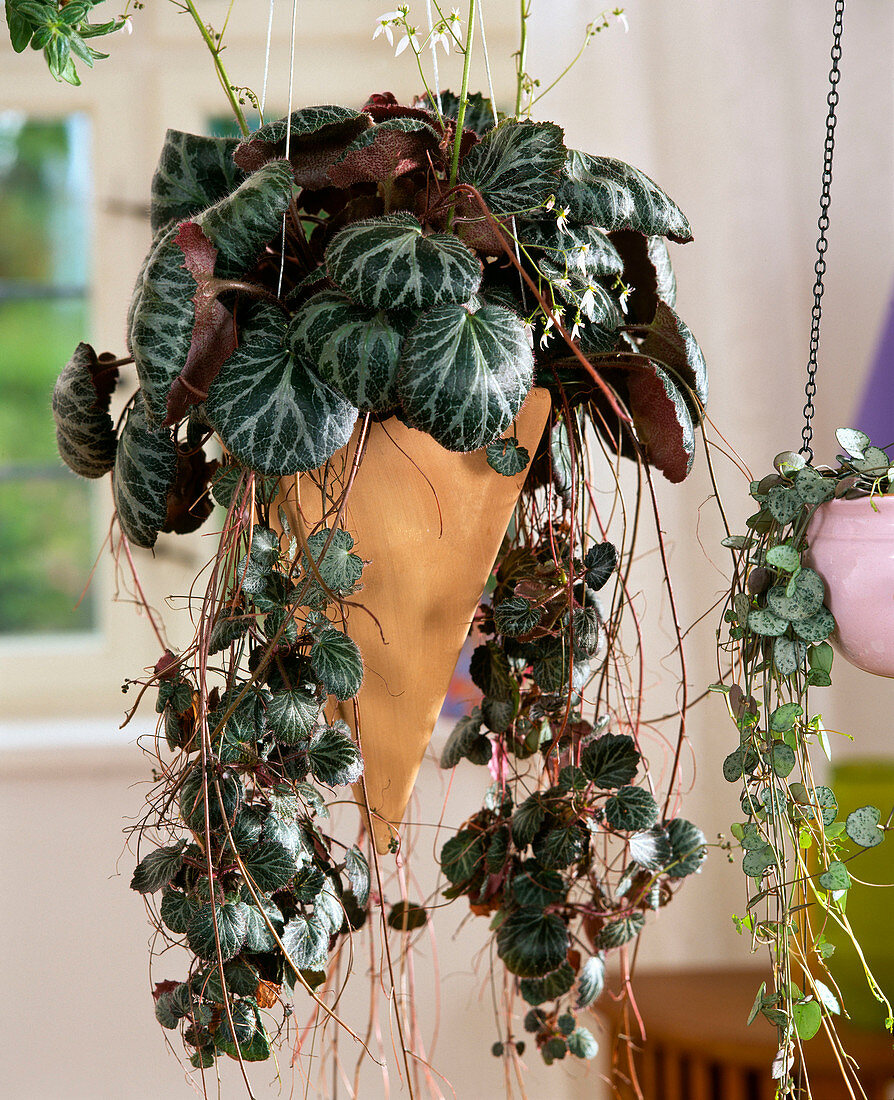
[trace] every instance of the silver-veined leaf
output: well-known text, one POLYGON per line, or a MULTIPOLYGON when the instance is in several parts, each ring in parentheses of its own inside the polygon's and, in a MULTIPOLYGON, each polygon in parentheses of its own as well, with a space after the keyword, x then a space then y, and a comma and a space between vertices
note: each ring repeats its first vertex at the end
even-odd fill
POLYGON ((686 819, 676 818, 664 823, 671 845, 673 862, 665 872, 672 878, 681 878, 697 872, 707 857, 707 844, 705 834, 697 827, 686 819))
POLYGON ((182 866, 185 841, 180 841, 172 845, 156 849, 145 856, 136 867, 130 885, 131 889, 143 894, 154 892, 166 886, 182 866))
POLYGON ((283 916, 278 907, 270 900, 262 897, 260 910, 254 903, 248 891, 244 888, 243 899, 246 903, 247 930, 244 945, 248 952, 263 952, 274 951, 278 948, 276 941, 265 919, 265 915, 280 936, 283 929, 283 916))
POLYGON ((476 187, 493 214, 504 216, 530 211, 542 205, 557 189, 566 154, 563 129, 553 123, 509 119, 487 132, 462 160, 458 175, 458 182, 476 187))
POLYGON ((562 182, 556 194, 557 205, 568 210, 571 221, 589 223, 608 231, 630 229, 652 236, 659 235, 683 243, 692 239, 689 223, 679 208, 652 180, 639 170, 617 159, 595 156, 570 149, 565 162, 562 182))
POLYGON ((632 738, 628 735, 605 733, 602 737, 586 746, 581 755, 581 766, 586 776, 600 789, 620 788, 631 781, 635 776, 639 767, 641 757, 632 738))
POLYGON ((645 923, 645 915, 641 912, 633 912, 628 916, 606 923, 594 938, 594 945, 600 950, 623 946, 638 935, 645 923))
MULTIPOLYGON (((354 540, 350 533, 339 527, 333 532, 326 526, 307 537, 307 550, 311 556, 326 587, 338 596, 346 596, 354 592, 358 587, 364 565, 359 555, 352 553, 354 540)), ((313 603, 306 592, 303 598, 307 604, 313 603)), ((308 576, 313 575, 308 566, 308 576)))
POLYGON ((247 906, 242 903, 226 903, 222 905, 211 903, 207 903, 200 906, 191 919, 187 929, 187 938, 191 949, 201 958, 210 960, 218 958, 218 939, 220 947, 220 957, 225 961, 234 957, 241 948, 247 934, 247 906), (218 933, 215 937, 215 924, 218 933))
POLYGON ((225 363, 209 392, 205 408, 209 420, 222 439, 224 446, 248 467, 267 474, 280 475, 317 468, 349 440, 358 411, 319 379, 306 363, 293 356, 285 346, 286 321, 274 306, 259 304, 242 327, 240 345, 225 363))
POLYGON ((498 953, 509 971, 521 977, 541 977, 557 969, 565 959, 570 944, 566 925, 558 915, 531 908, 523 908, 507 917, 498 930, 496 939, 498 953))
POLYGON ((254 266, 266 243, 276 236, 281 228, 283 215, 291 202, 295 190, 291 167, 286 161, 275 161, 265 165, 242 182, 237 189, 203 212, 194 219, 219 253, 215 269, 215 275, 241 275, 254 266))
POLYGON ((138 394, 129 412, 119 438, 113 475, 113 494, 118 521, 130 543, 151 549, 166 522, 168 493, 173 485, 177 468, 177 450, 170 430, 166 428, 151 429, 147 423, 145 404, 142 395, 138 394))
POLYGON ((151 183, 150 220, 153 233, 172 222, 180 222, 191 217, 229 193, 245 176, 233 162, 233 153, 239 142, 235 138, 201 136, 168 129, 157 167, 151 183))
POLYGON ((316 780, 328 786, 347 785, 359 779, 363 772, 363 761, 358 747, 349 734, 348 729, 343 722, 323 729, 313 737, 307 748, 307 757, 311 772, 316 780))
POLYGON ((312 645, 309 656, 311 668, 328 693, 343 701, 353 697, 360 688, 363 676, 363 663, 359 648, 351 638, 337 629, 328 627, 319 632, 312 645))
POLYGON ((320 715, 320 704, 316 697, 299 686, 292 689, 274 693, 267 706, 266 719, 268 729, 277 743, 285 745, 296 745, 308 740, 320 715))
POLYGON ((134 290, 135 302, 130 330, 130 345, 150 421, 162 423, 166 420, 168 395, 174 381, 184 370, 192 340, 195 317, 194 297, 197 287, 196 280, 184 265, 184 253, 178 242, 179 226, 175 225, 162 235, 150 255, 142 273, 142 280, 134 290))
POLYGON ((371 878, 369 864, 364 855, 356 845, 345 852, 345 869, 356 903, 362 908, 366 906, 369 896, 371 878))
POLYGON ((467 756, 469 751, 481 735, 482 717, 480 708, 474 707, 470 715, 460 718, 445 742, 440 759, 440 767, 447 769, 457 766, 461 760, 467 756))
POLYGON ((334 389, 363 411, 385 411, 397 404, 396 377, 404 326, 398 327, 384 310, 375 310, 354 304, 347 296, 337 292, 322 291, 305 302, 293 317, 289 329, 289 342, 295 354, 313 363, 319 376, 334 389))
POLYGON ((291 919, 285 926, 281 937, 283 946, 290 960, 298 970, 317 969, 324 969, 327 961, 329 934, 327 927, 315 916, 298 915, 291 919))
POLYGON ((581 968, 578 978, 577 993, 575 1008, 580 1009, 589 1007, 599 996, 603 990, 605 978, 605 963, 604 958, 601 954, 591 955, 581 968))
POLYGON ((480 448, 503 433, 519 411, 533 383, 533 357, 522 322, 516 314, 500 306, 485 305, 474 313, 462 306, 443 306, 423 314, 405 339, 397 387, 407 419, 413 426, 430 434, 447 450, 470 451, 480 448))
POLYGON ((255 886, 260 892, 272 892, 286 885, 295 874, 298 868, 294 855, 288 848, 276 841, 264 840, 243 856, 243 863, 255 886))
POLYGON ((439 233, 425 236, 417 219, 406 212, 355 222, 335 234, 326 251, 325 259, 328 276, 355 301, 371 309, 426 309, 434 306, 468 301, 480 286, 482 270, 480 259, 454 235, 439 233))
POLYGON ((624 831, 638 831, 650 828, 658 818, 658 806, 652 794, 644 788, 627 785, 621 788, 606 801, 604 809, 606 823, 612 828, 624 831))
POLYGON ((52 409, 55 423, 57 444, 60 456, 73 472, 85 478, 99 478, 113 469, 117 442, 115 428, 108 410, 111 395, 117 381, 118 368, 103 362, 90 345, 82 342, 77 347, 55 384, 52 399, 52 409))
POLYGON ((519 990, 524 1000, 529 1004, 536 1006, 563 996, 570 991, 574 984, 575 976, 573 970, 566 960, 555 970, 541 978, 523 978, 519 984, 519 990))

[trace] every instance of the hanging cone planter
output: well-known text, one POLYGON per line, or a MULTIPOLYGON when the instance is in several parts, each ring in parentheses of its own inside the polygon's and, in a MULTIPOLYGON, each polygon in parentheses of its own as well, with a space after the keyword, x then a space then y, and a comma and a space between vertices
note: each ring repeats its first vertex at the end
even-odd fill
POLYGON ((808 528, 809 554, 812 567, 819 573, 826 585, 826 602, 837 623, 831 639, 843 657, 858 668, 880 676, 894 677, 894 500, 891 496, 867 497, 828 501, 818 508, 808 528))
MULTIPOLYGON (((429 436, 393 418, 371 425, 367 445, 345 508, 343 525, 355 540, 355 550, 367 563, 363 573, 363 587, 348 615, 348 632, 363 653, 366 674, 358 696, 359 732, 365 764, 365 784, 376 846, 380 854, 392 849, 469 627, 528 471, 509 477, 494 472, 482 451, 466 454, 447 451, 429 436)), ((282 503, 294 531, 320 522, 319 495, 306 476, 297 479, 300 515, 295 501, 295 479, 284 479, 282 503)), ((551 407, 547 390, 533 390, 514 425, 519 443, 533 455, 551 407)), ((350 468, 360 433, 356 431, 349 444, 331 460, 335 468, 350 468)), ((338 705, 342 716, 357 733, 354 707, 351 701, 338 705)), ((358 802, 363 802, 363 792, 357 785, 358 802)))

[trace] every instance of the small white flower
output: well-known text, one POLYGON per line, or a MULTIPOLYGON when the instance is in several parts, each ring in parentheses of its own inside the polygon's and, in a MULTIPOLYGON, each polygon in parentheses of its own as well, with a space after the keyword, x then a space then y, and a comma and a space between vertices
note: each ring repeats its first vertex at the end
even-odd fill
POLYGON ((395 57, 399 56, 410 45, 412 45, 413 51, 418 56, 420 49, 416 35, 415 28, 407 28, 407 32, 404 38, 399 42, 395 51, 395 57))
POLYGON ((629 25, 627 17, 622 9, 615 9, 613 13, 617 19, 622 25, 624 27, 625 33, 629 33, 629 25))
POLYGON ((132 35, 133 31, 133 25, 132 16, 128 15, 129 16, 119 16, 122 20, 122 28, 127 35, 132 35))
POLYGON ((555 196, 551 194, 544 204, 545 211, 552 211, 555 205, 555 196))
POLYGON ((577 339, 581 328, 582 323, 579 314, 577 319, 574 323, 572 327, 570 335, 572 340, 577 339))
POLYGON ((439 44, 443 46, 445 53, 450 54, 451 42, 446 30, 436 30, 431 37, 431 48, 436 49, 439 44))
POLYGON ((559 231, 563 233, 567 231, 567 223, 569 215, 569 212, 567 208, 560 208, 556 216, 557 227, 559 231))
POLYGON ((634 288, 632 285, 626 285, 619 296, 619 302, 622 312, 626 315, 628 311, 628 299, 634 288))
POLYGON ((391 22, 383 18, 378 21, 378 23, 372 39, 375 39, 384 33, 389 45, 393 45, 393 35, 391 22))
POLYGON ((591 318, 595 308, 594 288, 589 286, 581 297, 579 305, 580 311, 591 318))

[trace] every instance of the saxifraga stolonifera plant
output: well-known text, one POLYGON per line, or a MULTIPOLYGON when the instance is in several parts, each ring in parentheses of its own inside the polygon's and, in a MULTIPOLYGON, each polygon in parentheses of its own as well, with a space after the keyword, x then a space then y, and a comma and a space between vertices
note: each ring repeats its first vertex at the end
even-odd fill
MULTIPOLYGON (((444 761, 489 761, 495 780, 484 808, 443 850, 451 895, 466 894, 477 912, 494 912, 498 952, 532 1011, 526 1022, 546 1059, 592 1055, 595 1041, 573 1016, 601 990, 604 951, 625 944, 705 856, 704 837, 694 825, 666 816, 676 766, 661 810, 638 748, 638 725, 620 699, 618 623, 626 597, 624 564, 607 611, 595 595, 616 570, 610 542, 589 543, 593 509, 585 460, 592 437, 612 456, 631 455, 651 487, 649 465, 678 482, 688 473, 707 385, 704 359, 675 308, 675 283, 664 238, 683 243, 692 236, 681 210, 646 176, 622 162, 566 149, 559 125, 500 117, 482 95, 427 94, 410 107, 378 94, 360 110, 337 106, 306 107, 237 141, 169 132, 151 188, 152 246, 139 275, 127 321, 127 358, 99 354, 80 344, 53 394, 60 454, 83 477, 111 476, 121 556, 132 546, 153 547, 160 532, 194 532, 218 505, 226 512, 204 597, 193 602, 196 637, 176 654, 167 648, 139 693, 155 688, 160 719, 157 780, 143 824, 159 842, 136 866, 132 887, 146 896, 162 942, 185 945, 194 957, 182 981, 155 985, 156 1014, 164 1027, 180 1029, 194 1066, 205 1070, 223 1053, 243 1062, 266 1059, 298 985, 316 1000, 316 1013, 339 1019, 321 995, 341 946, 369 917, 372 875, 365 852, 326 834, 327 791, 362 779, 360 748, 333 708, 357 698, 364 665, 346 620, 360 593, 363 563, 342 520, 353 477, 329 468, 333 455, 374 419, 395 415, 452 451, 485 450, 497 474, 530 473, 478 622, 488 640, 475 654, 473 673, 486 698, 451 739, 444 761), (309 531, 292 531, 278 497, 280 480, 300 472, 313 479, 324 503, 322 520, 309 531), (551 421, 533 460, 511 434, 512 422, 535 383, 553 394, 551 421), (120 369, 133 361, 139 385, 116 426, 108 412, 120 369), (222 445, 221 460, 205 455, 212 436, 222 445)), ((70 4, 66 18, 47 3, 14 6, 16 47, 62 37, 79 58, 92 4, 70 4)), ((403 903, 387 922, 404 933, 418 926, 423 909, 403 903)), ((519 94, 535 95, 520 58, 519 94)), ((71 79, 68 61, 58 59, 55 75, 71 79)), ((236 88, 225 82, 237 118, 236 88)))

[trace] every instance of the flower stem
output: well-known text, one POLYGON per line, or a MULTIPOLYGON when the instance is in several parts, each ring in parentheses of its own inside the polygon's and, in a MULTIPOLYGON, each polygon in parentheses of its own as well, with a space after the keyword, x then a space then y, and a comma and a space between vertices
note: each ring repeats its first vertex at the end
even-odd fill
POLYGON ((248 137, 250 131, 242 110, 228 76, 221 60, 219 47, 215 42, 207 27, 202 21, 197 11, 193 0, 184 0, 185 6, 199 30, 213 58, 219 80, 228 98, 243 137, 248 137))
POLYGON ((464 54, 464 61, 460 97, 456 125, 456 133, 449 182, 450 187, 454 186, 457 178, 464 121, 467 103, 469 74, 471 62, 476 10, 476 0, 470 0, 469 7, 468 28, 464 54))
POLYGON ((519 49, 516 55, 517 60, 516 75, 516 94, 515 115, 517 119, 521 112, 523 90, 527 61, 528 20, 531 14, 532 0, 520 0, 520 42, 519 49))

